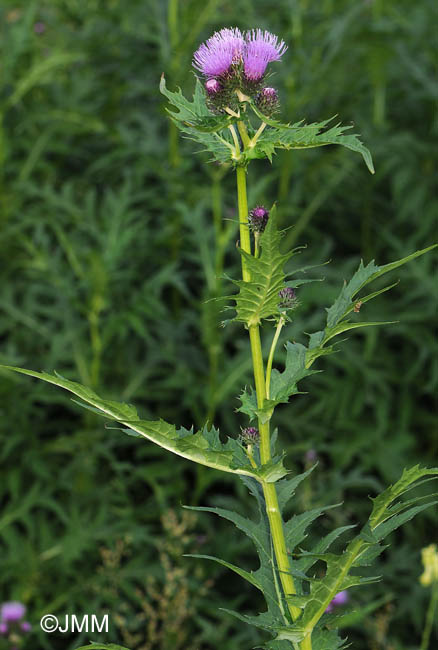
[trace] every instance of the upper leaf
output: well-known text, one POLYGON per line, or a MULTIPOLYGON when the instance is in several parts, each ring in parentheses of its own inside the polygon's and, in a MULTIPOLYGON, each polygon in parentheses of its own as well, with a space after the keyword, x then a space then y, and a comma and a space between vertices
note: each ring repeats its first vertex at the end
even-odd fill
POLYGON ((352 125, 344 126, 338 123, 330 128, 326 128, 333 118, 318 123, 306 124, 302 121, 292 124, 285 124, 265 116, 251 103, 253 109, 260 119, 268 125, 257 141, 252 151, 248 152, 250 157, 258 158, 267 156, 270 160, 276 148, 283 149, 297 149, 312 148, 334 144, 338 144, 361 154, 370 172, 375 173, 371 155, 369 151, 355 134, 344 135, 344 132, 352 128, 352 125))
POLYGON ((241 254, 245 257, 246 265, 251 277, 250 281, 232 280, 240 289, 239 293, 232 297, 236 304, 236 315, 235 319, 244 323, 248 326, 260 324, 261 320, 280 314, 279 303, 279 292, 284 286, 286 276, 283 269, 285 262, 293 255, 293 251, 286 253, 280 253, 281 233, 277 230, 275 205, 271 211, 267 226, 260 239, 261 252, 260 257, 256 258, 241 250, 241 254))
POLYGON ((185 98, 180 89, 175 93, 167 89, 164 75, 160 82, 160 92, 168 98, 172 106, 178 110, 174 111, 167 109, 171 119, 180 130, 187 134, 189 138, 203 145, 203 149, 213 154, 213 160, 220 162, 230 162, 232 159, 233 147, 226 131, 220 136, 218 132, 227 128, 236 119, 226 114, 215 115, 207 109, 205 92, 199 80, 197 79, 192 103, 185 98))

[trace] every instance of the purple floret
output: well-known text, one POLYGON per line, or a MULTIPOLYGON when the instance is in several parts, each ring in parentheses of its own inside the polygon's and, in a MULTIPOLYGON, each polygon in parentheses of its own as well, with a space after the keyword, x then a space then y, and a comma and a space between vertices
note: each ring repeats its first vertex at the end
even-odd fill
POLYGON ((2 605, 0 609, 0 621, 6 623, 19 621, 24 615, 26 611, 25 607, 22 603, 14 601, 15 602, 7 602, 2 605))
POLYGON ((212 78, 208 80, 207 80, 205 84, 205 88, 208 94, 210 95, 214 95, 220 91, 221 89, 221 85, 216 79, 212 78))
POLYGON ((285 309, 293 307, 296 301, 296 295, 294 289, 290 287, 285 287, 279 291, 278 295, 281 301, 279 305, 280 308, 285 308, 285 309))
POLYGON ((252 81, 257 81, 262 78, 266 70, 267 65, 271 62, 280 60, 287 48, 284 41, 278 41, 278 37, 267 31, 258 30, 252 30, 246 33, 246 45, 243 59, 245 76, 252 81))
POLYGON ((215 77, 223 75, 229 70, 232 64, 240 61, 242 57, 245 43, 242 34, 238 28, 226 28, 217 32, 198 48, 194 55, 193 62, 194 67, 208 77, 215 77))
POLYGON ((258 444, 260 439, 260 435, 258 429, 254 427, 247 427, 241 430, 241 435, 240 437, 243 442, 247 444, 258 444))
POLYGON ((30 631, 32 627, 30 623, 26 621, 24 621, 20 626, 21 630, 26 633, 30 631))
POLYGON ((0 624, 0 635, 6 635, 8 632, 8 626, 6 623, 2 622, 0 624))

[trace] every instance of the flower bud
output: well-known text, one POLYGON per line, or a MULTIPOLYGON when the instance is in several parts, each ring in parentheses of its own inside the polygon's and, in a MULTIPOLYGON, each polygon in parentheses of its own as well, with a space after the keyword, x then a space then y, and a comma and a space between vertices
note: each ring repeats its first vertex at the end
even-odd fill
POLYGON ((266 87, 261 90, 257 95, 255 101, 257 108, 265 115, 269 117, 275 113, 279 108, 279 102, 277 90, 271 87, 266 87))
POLYGON ((254 427, 247 427, 241 430, 240 438, 243 443, 250 445, 259 445, 260 435, 258 429, 254 427))
POLYGON ((210 79, 205 82, 205 88, 208 94, 208 95, 213 96, 217 94, 222 88, 222 87, 218 80, 213 78, 210 79))
POLYGON ((278 295, 281 301, 278 306, 282 309, 288 309, 294 307, 296 303, 296 295, 294 290, 290 287, 285 287, 279 291, 278 295))
POLYGON ((262 233, 265 229, 268 222, 269 216, 269 212, 262 206, 258 206, 250 211, 248 218, 249 228, 255 233, 262 233))

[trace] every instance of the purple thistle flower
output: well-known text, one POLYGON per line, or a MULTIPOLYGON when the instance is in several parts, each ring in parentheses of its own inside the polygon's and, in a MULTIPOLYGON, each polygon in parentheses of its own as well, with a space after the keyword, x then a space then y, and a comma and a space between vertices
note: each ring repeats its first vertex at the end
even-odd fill
POLYGON ((296 301, 296 295, 294 290, 290 287, 285 287, 279 291, 278 295, 281 300, 278 307, 286 309, 293 307, 296 301))
POLYGON ((329 613, 333 611, 336 607, 344 605, 349 601, 349 596, 347 591, 343 590, 337 594, 336 595, 329 604, 326 609, 326 613, 329 613))
POLYGON ((227 73, 233 63, 238 63, 242 57, 245 44, 242 34, 238 28, 225 28, 215 33, 206 42, 202 44, 194 54, 193 61, 193 66, 207 77, 215 77, 223 75, 227 73))
POLYGON ((0 624, 0 635, 6 635, 8 632, 8 626, 6 623, 2 622, 0 624))
POLYGON ((12 622, 16 622, 20 620, 24 615, 26 611, 26 607, 22 603, 15 601, 11 602, 7 602, 2 605, 0 609, 0 620, 5 623, 12 622))
POLYGON ((247 444, 258 444, 260 437, 259 430, 254 427, 247 427, 241 430, 241 436, 240 434, 241 441, 247 444))
POLYGON ((246 45, 243 58, 245 76, 252 81, 257 81, 262 78, 266 70, 268 63, 280 60, 287 48, 284 41, 278 41, 278 37, 267 31, 258 30, 252 30, 246 33, 246 45))
POLYGON ((258 206, 250 211, 248 218, 248 223, 250 228, 253 232, 262 233, 265 229, 268 222, 269 216, 269 212, 262 206, 258 206))
POLYGON ((24 621, 20 626, 22 631, 26 633, 30 631, 32 627, 30 623, 26 621, 24 621))
POLYGON ((205 88, 209 96, 210 95, 214 95, 218 93, 222 88, 221 84, 216 79, 212 78, 208 80, 207 80, 205 84, 205 88))

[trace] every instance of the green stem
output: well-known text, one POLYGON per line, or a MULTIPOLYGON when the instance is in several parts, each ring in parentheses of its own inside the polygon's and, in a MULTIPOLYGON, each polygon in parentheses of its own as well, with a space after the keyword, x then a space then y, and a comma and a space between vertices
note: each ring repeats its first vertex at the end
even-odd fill
POLYGON ((276 330, 271 346, 267 364, 266 377, 266 396, 268 400, 270 397, 270 386, 271 378, 272 366, 275 350, 277 345, 281 330, 285 323, 284 317, 282 316, 279 321, 276 330))
POLYGON ((250 139, 245 125, 243 121, 239 121, 238 120, 237 125, 244 147, 245 150, 250 144, 250 139))
MULTIPOLYGON (((240 246, 242 250, 250 254, 251 254, 251 246, 249 229, 248 224, 248 208, 246 182, 246 168, 243 166, 237 166, 236 172, 237 178, 238 206, 240 238, 240 246)), ((243 255, 242 256, 242 276, 244 281, 248 282, 250 279, 250 274, 243 255)))
MULTIPOLYGON (((290 570, 289 556, 287 552, 282 519, 279 507, 275 484, 263 481, 262 484, 275 555, 281 583, 285 597, 296 593, 293 579, 290 570)), ((258 407, 261 408, 266 398, 266 390, 262 350, 258 325, 251 325, 249 331, 258 407)), ((237 183, 241 249, 251 255, 250 235, 247 218, 248 212, 246 181, 246 169, 242 166, 237 166, 237 183)), ((267 464, 271 459, 269 422, 262 422, 259 418, 260 446, 261 464, 267 464)), ((250 272, 242 255, 242 276, 244 281, 251 281, 250 272)), ((288 602, 288 607, 292 620, 296 620, 301 613, 300 609, 288 602)), ((243 142, 241 127, 237 123, 243 142)))
POLYGON ((259 128, 256 133, 250 141, 248 146, 251 148, 254 148, 256 144, 264 129, 266 128, 267 124, 264 122, 262 122, 259 128))
POLYGON ((426 616, 425 625, 423 632, 420 650, 427 650, 429 646, 429 642, 433 624, 434 620, 434 615, 435 611, 438 601, 438 582, 433 582, 431 597, 430 601, 426 616))
POLYGON ((301 642, 300 646, 300 650, 312 650, 312 643, 311 636, 310 634, 301 642))

